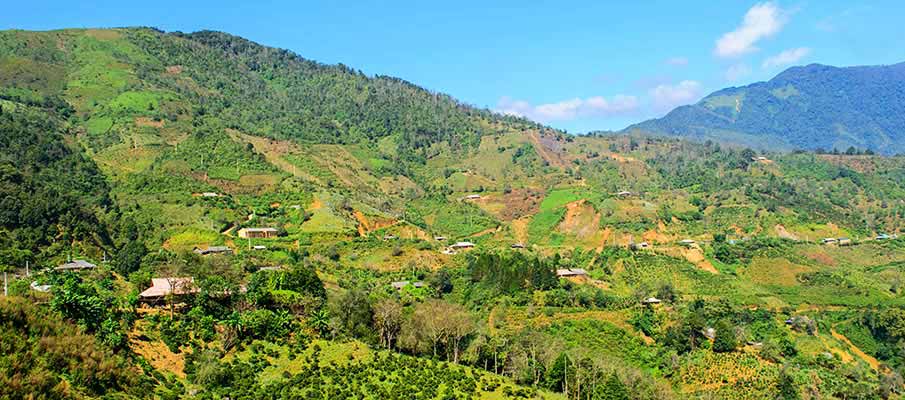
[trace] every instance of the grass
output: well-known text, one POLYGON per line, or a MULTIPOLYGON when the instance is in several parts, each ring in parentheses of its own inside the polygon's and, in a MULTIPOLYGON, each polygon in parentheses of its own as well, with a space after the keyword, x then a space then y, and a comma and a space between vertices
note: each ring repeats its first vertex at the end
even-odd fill
POLYGON ((550 191, 541 203, 540 208, 541 212, 548 211, 563 207, 567 204, 587 197, 591 194, 582 189, 576 188, 569 188, 567 189, 559 189, 550 191))
POLYGON ((543 210, 535 214, 528 226, 528 239, 529 243, 534 244, 544 243, 555 234, 555 228, 562 220, 566 212, 566 208, 558 208, 550 210, 543 210))
POLYGON ((165 243, 164 246, 174 251, 189 251, 196 247, 202 247, 215 244, 222 241, 220 235, 216 232, 197 229, 189 229, 179 233, 175 234, 168 239, 165 243))

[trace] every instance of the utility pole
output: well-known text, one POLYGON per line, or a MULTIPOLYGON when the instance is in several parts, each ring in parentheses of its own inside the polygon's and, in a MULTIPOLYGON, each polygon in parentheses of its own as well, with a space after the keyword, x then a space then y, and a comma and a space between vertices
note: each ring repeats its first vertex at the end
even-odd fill
POLYGON ((30 276, 29 269, 29 262, 30 261, 26 260, 26 277, 28 277, 30 276))
POLYGON ((4 272, 4 296, 8 296, 8 287, 7 272, 4 272))

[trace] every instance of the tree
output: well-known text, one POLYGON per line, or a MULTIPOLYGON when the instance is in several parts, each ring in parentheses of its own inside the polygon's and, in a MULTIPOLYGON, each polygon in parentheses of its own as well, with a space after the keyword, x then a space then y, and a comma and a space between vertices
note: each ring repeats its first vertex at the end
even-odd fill
POLYGON ((446 331, 447 333, 447 347, 452 347, 453 357, 453 362, 458 363, 463 339, 474 331, 474 323, 470 314, 460 306, 455 304, 444 303, 449 304, 445 321, 447 325, 446 331))
POLYGON ((113 262, 117 272, 123 275, 127 275, 132 272, 136 271, 140 268, 143 257, 147 254, 148 251, 143 242, 136 240, 132 240, 118 250, 114 256, 113 262))
POLYGON ((439 293, 444 294, 448 293, 452 291, 453 287, 452 281, 449 272, 445 269, 441 269, 433 274, 431 276, 429 280, 430 286, 438 291, 439 293))
POLYGON ((403 320, 401 303, 393 299, 384 299, 377 302, 373 308, 373 314, 374 324, 378 331, 383 346, 389 349, 394 347, 396 338, 401 328, 403 320))
POLYGON ((739 344, 734 328, 730 322, 726 320, 720 320, 714 327, 716 335, 713 346, 713 350, 717 352, 731 352, 736 350, 739 344))
POLYGON ((597 387, 596 399, 604 400, 630 400, 630 394, 626 386, 614 372, 609 375, 604 384, 597 387))
POLYGON ((403 327, 402 336, 406 347, 412 350, 430 351, 434 357, 440 354, 440 350, 444 350, 449 361, 458 362, 464 339, 473 333, 475 329, 471 316, 462 306, 435 299, 431 299, 421 303, 417 304, 412 314, 403 327))
POLYGON ((345 292, 334 305, 333 309, 331 313, 336 318, 344 332, 354 337, 361 338, 369 338, 373 333, 370 327, 373 316, 372 310, 368 298, 367 293, 363 290, 356 288, 345 292))
POLYGON ((674 287, 671 283, 663 283, 659 288, 657 292, 657 297, 661 300, 666 302, 671 303, 675 301, 677 297, 676 291, 674 287))
POLYGON ((801 397, 798 386, 795 382, 794 377, 791 373, 791 367, 784 367, 780 373, 779 381, 777 386, 779 390, 781 399, 793 400, 800 399, 801 397))

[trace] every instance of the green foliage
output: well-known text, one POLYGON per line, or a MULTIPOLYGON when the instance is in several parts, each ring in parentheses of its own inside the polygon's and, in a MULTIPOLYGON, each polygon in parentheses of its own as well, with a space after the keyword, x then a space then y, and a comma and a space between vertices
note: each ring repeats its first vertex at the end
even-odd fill
POLYGON ((720 320, 715 324, 713 328, 716 334, 713 345, 713 350, 716 352, 731 352, 736 350, 739 345, 734 326, 728 320, 720 320))
POLYGON ((555 271, 558 264, 558 258, 547 260, 536 257, 531 257, 519 252, 494 253, 482 252, 471 256, 468 263, 472 281, 479 282, 488 289, 497 293, 513 294, 518 291, 526 291, 552 289, 557 283, 555 271))
POLYGON ((144 398, 153 386, 153 381, 127 358, 97 343, 94 337, 83 333, 73 325, 62 321, 59 315, 20 297, 1 297, 0 302, 0 398, 26 398, 40 393, 48 398, 72 398, 119 393, 125 398, 144 398))
POLYGON ((16 248, 38 254, 40 250, 61 239, 65 243, 94 239, 109 240, 103 225, 99 221, 97 209, 111 204, 108 194, 109 190, 103 176, 94 164, 78 151, 70 148, 64 140, 63 130, 53 116, 40 112, 27 110, 21 113, 3 113, 0 117, 0 229, 9 232, 9 240, 0 240, 0 249, 16 248))
POLYGON ((286 291, 309 296, 315 300, 314 306, 326 300, 326 293, 323 284, 312 267, 299 265, 283 269, 258 271, 252 274, 248 287, 247 297, 256 305, 266 307, 274 307, 280 304, 275 301, 275 296, 286 296, 286 291))

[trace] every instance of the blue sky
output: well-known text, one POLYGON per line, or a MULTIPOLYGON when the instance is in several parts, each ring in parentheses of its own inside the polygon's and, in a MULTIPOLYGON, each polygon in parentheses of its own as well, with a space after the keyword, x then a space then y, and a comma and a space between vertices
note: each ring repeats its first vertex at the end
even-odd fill
POLYGON ((343 63, 368 73, 397 76, 436 91, 448 93, 467 103, 522 115, 571 132, 621 128, 638 121, 662 115, 674 106, 694 102, 713 90, 768 79, 789 66, 816 62, 838 66, 888 64, 905 61, 905 3, 896 0, 859 2, 826 0, 761 2, 743 1, 643 1, 637 2, 571 1, 466 1, 448 2, 408 1, 389 2, 371 1, 291 1, 253 2, 165 0, 135 2, 119 1, 42 1, 12 2, 1 7, 0 28, 42 30, 70 27, 152 26, 169 31, 222 30, 271 46, 291 49, 304 57, 327 63, 343 63))

